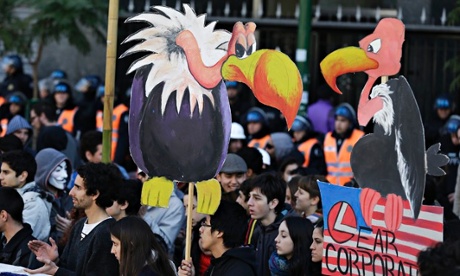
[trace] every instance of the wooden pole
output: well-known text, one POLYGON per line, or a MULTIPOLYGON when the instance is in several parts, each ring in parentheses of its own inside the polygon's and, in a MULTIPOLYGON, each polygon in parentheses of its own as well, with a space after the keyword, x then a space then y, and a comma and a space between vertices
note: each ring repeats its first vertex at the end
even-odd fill
POLYGON ((119 4, 119 0, 110 0, 109 3, 108 22, 107 37, 106 61, 105 84, 103 119, 103 145, 102 162, 107 163, 111 163, 112 126, 112 119, 114 99, 115 72, 116 66, 117 38, 118 16, 119 4))
POLYGON ((192 232, 192 219, 194 192, 194 183, 190 181, 188 189, 188 201, 187 214, 186 235, 185 259, 186 261, 190 261, 191 257, 191 252, 192 232))

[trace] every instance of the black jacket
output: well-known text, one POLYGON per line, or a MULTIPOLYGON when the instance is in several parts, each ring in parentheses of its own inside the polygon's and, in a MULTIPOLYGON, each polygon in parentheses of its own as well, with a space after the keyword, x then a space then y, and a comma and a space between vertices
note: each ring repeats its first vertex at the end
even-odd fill
POLYGON ((251 247, 240 247, 236 248, 230 249, 223 254, 220 258, 212 259, 211 264, 207 271, 205 272, 205 276, 245 276, 249 276, 256 275, 255 260, 255 250, 251 247))
POLYGON ((293 210, 289 204, 285 204, 283 211, 278 215, 273 223, 267 226, 263 226, 259 220, 256 225, 251 243, 251 244, 256 246, 256 255, 257 275, 262 276, 266 275, 270 275, 270 272, 268 262, 270 257, 272 253, 276 250, 275 239, 278 234, 278 229, 284 217, 289 216, 298 216, 293 210))
POLYGON ((0 247, 0 263, 2 263, 34 269, 43 266, 40 262, 36 261, 35 256, 28 247, 28 242, 35 239, 32 235, 32 230, 29 224, 24 224, 24 227, 14 235, 8 243, 6 243, 6 239, 3 235, 1 238, 0 247))
POLYGON ((86 275, 87 276, 110 276, 119 274, 119 265, 114 255, 110 253, 112 245, 109 228, 111 224, 116 221, 111 218, 107 219, 101 222, 90 232, 82 240, 82 231, 87 218, 82 218, 76 223, 72 229, 71 234, 58 264, 59 268, 55 275, 60 276, 86 275))

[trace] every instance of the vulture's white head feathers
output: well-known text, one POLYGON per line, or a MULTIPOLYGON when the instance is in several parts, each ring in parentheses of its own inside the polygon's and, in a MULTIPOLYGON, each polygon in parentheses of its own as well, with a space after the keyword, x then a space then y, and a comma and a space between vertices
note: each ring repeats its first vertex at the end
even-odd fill
POLYGON ((128 70, 128 74, 144 66, 153 64, 145 82, 145 96, 149 96, 155 86, 164 81, 164 86, 161 97, 161 110, 163 114, 167 101, 172 93, 176 90, 176 108, 179 113, 185 90, 188 88, 190 97, 190 113, 192 114, 197 104, 201 114, 203 107, 203 97, 207 96, 214 106, 214 100, 211 91, 201 86, 190 73, 183 49, 176 44, 176 38, 181 31, 188 30, 193 33, 199 45, 203 62, 207 67, 215 64, 227 53, 228 43, 231 37, 230 33, 224 30, 214 30, 216 22, 205 25, 205 15, 198 16, 188 5, 184 4, 184 13, 168 7, 158 6, 153 7, 154 12, 143 13, 127 19, 126 22, 145 22, 151 25, 128 37, 123 43, 133 41, 141 41, 125 52, 121 57, 138 52, 150 52, 149 54, 133 62, 128 70))

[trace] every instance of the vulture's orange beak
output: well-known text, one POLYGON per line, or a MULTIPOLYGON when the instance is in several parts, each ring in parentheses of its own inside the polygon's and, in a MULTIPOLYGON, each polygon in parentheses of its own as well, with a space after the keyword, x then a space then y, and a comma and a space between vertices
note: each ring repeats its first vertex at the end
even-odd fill
POLYGON ((360 48, 356 47, 344 47, 346 48, 339 49, 331 53, 323 59, 320 65, 321 70, 324 77, 329 86, 337 93, 342 94, 342 93, 337 86, 336 81, 337 77, 344 74, 348 73, 352 73, 365 71, 371 69, 375 69, 379 67, 379 63, 373 59, 372 59, 367 56, 365 51, 360 48))
POLYGON ((234 81, 242 82, 249 86, 258 100, 262 103, 271 106, 280 110, 285 117, 287 122, 288 128, 290 128, 297 114, 302 95, 303 87, 299 71, 296 66, 288 56, 276 50, 260 50, 253 53, 246 58, 240 59, 233 55, 226 60, 222 67, 222 75, 224 79, 234 81))

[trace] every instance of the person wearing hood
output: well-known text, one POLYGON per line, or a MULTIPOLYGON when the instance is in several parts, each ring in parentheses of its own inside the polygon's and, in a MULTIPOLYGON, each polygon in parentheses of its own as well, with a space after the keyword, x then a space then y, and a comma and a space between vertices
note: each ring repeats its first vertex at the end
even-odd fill
POLYGON ((301 165, 304 161, 304 157, 297 148, 294 144, 290 135, 284 132, 277 132, 271 134, 271 138, 265 150, 270 154, 271 160, 271 167, 276 171, 280 165, 288 158, 293 158, 299 161, 301 165))
POLYGON ((52 148, 45 148, 37 153, 35 159, 37 163, 37 171, 35 177, 36 185, 47 194, 48 197, 52 198, 50 218, 50 222, 51 228, 50 235, 57 243, 64 233, 58 228, 56 221, 56 216, 66 217, 68 212, 73 208, 72 198, 67 193, 65 189, 72 173, 71 161, 62 153, 52 148))
MULTIPOLYGON (((243 275, 247 276, 256 275, 255 258, 254 249, 251 247, 242 247, 244 240, 247 227, 246 211, 236 202, 222 201, 214 215, 207 215, 204 221, 202 221, 200 229, 201 245, 204 250, 209 250, 213 257, 211 264, 204 275, 215 275, 224 276, 243 275)), ((195 275, 195 269, 191 261, 183 260, 178 270, 178 276, 191 276, 195 275)))
POLYGON ((35 156, 35 151, 30 147, 32 134, 32 127, 27 121, 25 118, 19 115, 15 115, 8 123, 7 128, 6 135, 12 134, 19 138, 21 141, 23 145, 25 151, 35 156))

